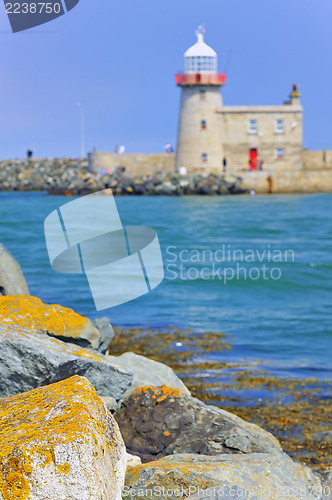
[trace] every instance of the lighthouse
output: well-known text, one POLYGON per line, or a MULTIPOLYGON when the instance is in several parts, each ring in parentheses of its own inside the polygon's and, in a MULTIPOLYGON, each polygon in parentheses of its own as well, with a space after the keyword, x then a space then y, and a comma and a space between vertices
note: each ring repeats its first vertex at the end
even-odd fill
POLYGON ((216 52, 204 42, 204 29, 200 26, 196 32, 197 42, 184 53, 184 62, 185 72, 176 76, 176 83, 181 89, 181 97, 176 159, 175 167, 177 172, 181 167, 185 167, 190 171, 198 171, 209 170, 220 171, 224 155, 220 132, 219 116, 217 112, 222 106, 222 99, 220 89, 225 83, 226 75, 218 72, 218 57, 216 52))

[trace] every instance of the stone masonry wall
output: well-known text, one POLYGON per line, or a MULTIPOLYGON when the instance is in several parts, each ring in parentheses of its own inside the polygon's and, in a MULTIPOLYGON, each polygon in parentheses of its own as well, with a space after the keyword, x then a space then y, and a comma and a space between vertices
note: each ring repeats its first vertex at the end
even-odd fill
POLYGON ((111 172, 120 167, 125 167, 128 172, 132 175, 153 175, 159 171, 170 173, 174 172, 175 158, 175 154, 145 154, 141 153, 133 154, 119 154, 104 152, 94 152, 89 155, 89 170, 93 173, 99 173, 100 169, 104 169, 111 172))
MULTIPOLYGON (((332 169, 332 151, 315 151, 303 150, 303 165, 305 169, 332 169)), ((332 176, 332 171, 331 174, 332 176)))
POLYGON ((258 152, 258 157, 264 161, 264 168, 276 168, 280 170, 294 170, 301 169, 303 165, 302 152, 302 106, 283 105, 281 106, 225 106, 217 111, 220 117, 221 139, 224 145, 224 151, 230 169, 239 172, 246 168, 248 160, 248 153, 250 148, 256 148, 258 152), (257 133, 251 133, 248 129, 248 123, 251 118, 257 120, 257 133), (277 119, 284 119, 284 132, 276 132, 275 123, 277 119), (275 152, 278 147, 283 148, 285 153, 284 158, 276 158, 275 152))
POLYGON ((267 193, 269 190, 269 176, 272 182, 271 188, 273 193, 332 193, 332 169, 304 169, 302 170, 285 172, 276 170, 251 172, 244 172, 241 176, 243 180, 241 185, 244 189, 253 190, 259 193, 267 193))
MULTIPOLYGON (((287 193, 298 192, 332 192, 332 151, 309 151, 303 150, 303 165, 296 169, 288 168, 281 159, 271 164, 265 162, 263 171, 245 172, 245 165, 229 163, 227 169, 227 173, 239 175, 243 178, 243 187, 261 193, 266 193, 268 189, 268 177, 272 177, 272 192, 283 192, 287 193)), ((175 154, 128 154, 120 155, 116 154, 95 152, 90 158, 90 171, 97 172, 102 168, 112 171, 118 167, 125 166, 128 173, 133 176, 146 175, 153 175, 160 170, 170 175, 174 172, 175 160, 175 154)), ((208 174, 212 169, 202 169, 201 174, 208 174)), ((192 173, 188 168, 188 173, 198 174, 197 169, 192 173)), ((214 173, 222 174, 222 166, 219 171, 214 173)))

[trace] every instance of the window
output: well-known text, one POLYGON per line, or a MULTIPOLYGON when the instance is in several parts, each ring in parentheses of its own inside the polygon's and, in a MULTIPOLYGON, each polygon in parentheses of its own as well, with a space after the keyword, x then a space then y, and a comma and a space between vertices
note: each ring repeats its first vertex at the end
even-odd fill
POLYGON ((275 150, 275 158, 278 159, 283 159, 285 155, 285 151, 283 147, 277 147, 275 150))
POLYGON ((257 134, 257 120, 255 119, 250 119, 248 123, 248 133, 253 134, 257 134))
POLYGON ((282 119, 276 119, 275 122, 275 133, 284 133, 284 120, 282 119))
POLYGON ((202 89, 201 91, 200 89, 200 96, 201 100, 205 100, 206 96, 206 91, 202 89))
POLYGON ((207 128, 206 125, 206 120, 201 120, 201 129, 204 130, 207 128))
POLYGON ((204 72, 217 73, 217 56, 185 56, 185 72, 196 73, 204 72))
POLYGON ((202 162, 205 162, 203 163, 207 162, 208 155, 206 154, 208 153, 202 153, 202 162))

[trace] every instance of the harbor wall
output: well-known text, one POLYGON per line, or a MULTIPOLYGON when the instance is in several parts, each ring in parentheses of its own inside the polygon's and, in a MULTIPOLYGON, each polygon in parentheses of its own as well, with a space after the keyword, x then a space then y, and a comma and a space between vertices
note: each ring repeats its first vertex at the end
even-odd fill
POLYGON ((160 171, 170 174, 174 172, 175 158, 175 154, 171 153, 165 154, 146 154, 142 153, 126 154, 120 154, 105 152, 93 152, 89 155, 88 159, 90 172, 95 173, 99 173, 102 168, 107 172, 111 172, 120 167, 125 167, 127 172, 132 176, 147 175, 153 175, 160 171))
POLYGON ((289 172, 273 170, 268 171, 246 172, 242 173, 242 187, 249 190, 253 190, 258 193, 268 193, 270 190, 274 193, 332 193, 332 168, 326 168, 324 169, 305 169, 289 172))
MULTIPOLYGON (((105 179, 106 183, 111 182, 109 173, 114 172, 118 167, 125 168, 124 175, 128 178, 132 177, 134 182, 141 184, 148 181, 147 177, 158 177, 173 184, 172 177, 174 172, 175 154, 132 154, 118 155, 107 153, 101 155, 97 154, 98 163, 93 164, 96 169, 94 173, 85 161, 81 162, 76 159, 55 158, 24 160, 0 160, 0 191, 23 190, 66 190, 70 192, 76 185, 81 184, 87 188, 105 179), (100 169, 104 169, 106 175, 100 174, 100 169), (157 176, 158 172, 162 172, 163 176, 157 176)), ((274 193, 307 193, 332 192, 332 151, 303 151, 304 162, 300 169, 286 169, 265 165, 262 171, 246 171, 240 168, 227 167, 226 178, 232 174, 242 179, 242 187, 248 190, 253 190, 259 193, 266 193, 271 188, 274 193)), ((208 169, 193 172, 188 169, 186 178, 189 179, 188 175, 199 174, 196 178, 207 175, 212 172, 208 169)), ((217 174, 222 175, 222 169, 218 170, 217 174)), ((175 184, 179 181, 174 180, 175 184)))
MULTIPOLYGON (((291 169, 283 168, 281 163, 272 166, 264 165, 264 171, 246 172, 241 165, 228 165, 227 173, 234 174, 242 177, 244 188, 261 193, 267 193, 272 181, 272 192, 281 193, 297 193, 332 192, 332 151, 315 151, 303 150, 302 154, 303 162, 302 166, 291 169)), ((152 176, 161 171, 170 175, 174 172, 175 164, 175 154, 120 154, 96 151, 89 155, 89 170, 93 173, 98 173, 102 168, 107 172, 111 172, 120 167, 125 167, 127 173, 133 176, 152 176)), ((189 173, 206 175, 212 173, 222 174, 222 167, 218 171, 215 169, 203 168, 199 170, 187 169, 189 173)))

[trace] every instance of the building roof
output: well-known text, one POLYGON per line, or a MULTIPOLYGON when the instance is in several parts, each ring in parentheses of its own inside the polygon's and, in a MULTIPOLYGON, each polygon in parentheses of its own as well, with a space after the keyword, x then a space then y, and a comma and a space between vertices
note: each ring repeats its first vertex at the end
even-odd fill
POLYGON ((208 45, 204 42, 204 32, 203 30, 200 26, 196 32, 197 38, 197 42, 186 51, 184 55, 186 57, 196 57, 201 56, 216 57, 217 53, 208 45))

